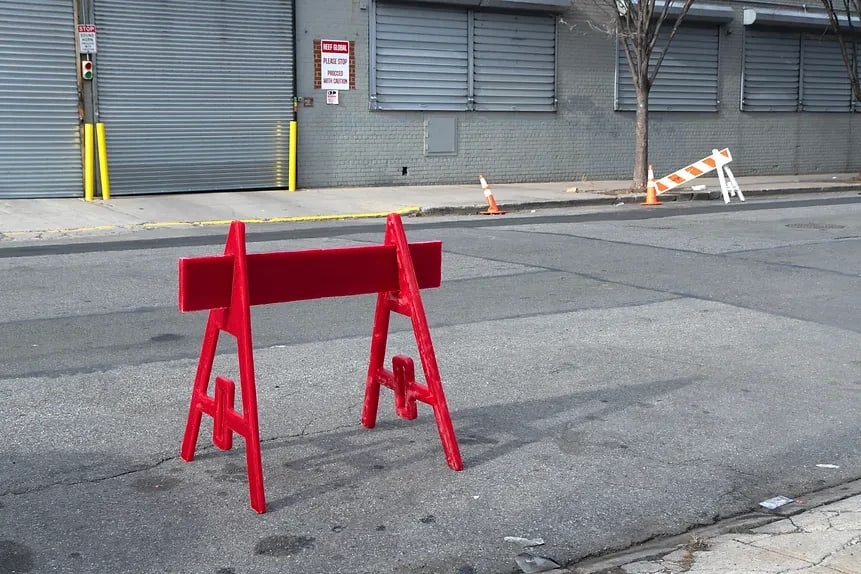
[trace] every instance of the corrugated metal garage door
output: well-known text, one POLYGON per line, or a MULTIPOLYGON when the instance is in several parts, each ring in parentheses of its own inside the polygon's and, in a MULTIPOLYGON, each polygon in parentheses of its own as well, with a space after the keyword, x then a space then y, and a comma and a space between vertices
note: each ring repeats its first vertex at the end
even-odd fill
POLYGON ((75 34, 72 4, 69 0, 1 0, 0 6, 0 135, 0 198, 31 197, 65 197, 82 195, 82 171, 79 128, 75 34))
POLYGON ((289 123, 292 117, 293 77, 292 3, 281 0, 248 0, 243 2, 119 0, 95 0, 95 15, 99 32, 98 83, 101 120, 106 123, 112 194, 128 194, 272 188, 287 187, 289 140, 289 123))

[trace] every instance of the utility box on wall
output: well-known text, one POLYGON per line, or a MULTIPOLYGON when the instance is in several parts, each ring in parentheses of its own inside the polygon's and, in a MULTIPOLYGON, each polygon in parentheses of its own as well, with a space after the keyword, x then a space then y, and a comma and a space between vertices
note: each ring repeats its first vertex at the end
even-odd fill
POLYGON ((451 116, 433 116, 425 119, 425 155, 457 155, 457 125, 456 118, 451 116))

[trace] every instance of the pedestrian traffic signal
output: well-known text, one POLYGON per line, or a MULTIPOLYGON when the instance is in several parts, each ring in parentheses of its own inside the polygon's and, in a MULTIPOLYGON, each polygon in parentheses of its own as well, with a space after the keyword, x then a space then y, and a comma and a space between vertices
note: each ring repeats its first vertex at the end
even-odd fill
POLYGON ((81 61, 81 75, 84 80, 92 80, 94 73, 94 66, 93 62, 88 60, 81 61))

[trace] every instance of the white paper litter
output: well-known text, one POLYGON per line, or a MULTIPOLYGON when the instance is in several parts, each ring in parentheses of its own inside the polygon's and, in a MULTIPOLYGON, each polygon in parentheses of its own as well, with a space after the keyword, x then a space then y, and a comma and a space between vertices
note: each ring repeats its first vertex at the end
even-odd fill
POLYGON ((545 542, 543 538, 539 538, 529 539, 523 537, 511 536, 504 537, 504 541, 518 544, 524 547, 531 547, 543 545, 545 542))
POLYGON ((768 509, 773 510, 780 507, 785 505, 794 501, 793 499, 783 496, 779 496, 760 502, 759 505, 768 509))
POLYGON ((815 466, 819 468, 830 469, 837 469, 841 468, 837 465, 831 464, 818 464, 815 466))
POLYGON ((515 557, 515 561, 524 574, 534 574, 543 572, 547 572, 558 569, 561 565, 550 559, 526 553, 521 553, 515 557))

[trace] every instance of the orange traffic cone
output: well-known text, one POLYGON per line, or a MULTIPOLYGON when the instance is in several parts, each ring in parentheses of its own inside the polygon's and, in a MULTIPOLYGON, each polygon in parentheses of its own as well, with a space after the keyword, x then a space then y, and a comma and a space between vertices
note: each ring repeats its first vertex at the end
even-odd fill
POLYGON ((657 198, 653 169, 651 164, 648 169, 648 183, 647 185, 646 200, 640 204, 643 205, 650 206, 659 205, 663 205, 657 198))
POLYGON ((492 192, 489 185, 484 176, 480 174, 480 181, 484 194, 489 206, 488 210, 480 212, 481 214, 488 215, 501 215, 506 213, 505 211, 499 210, 492 192))

